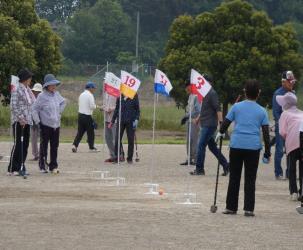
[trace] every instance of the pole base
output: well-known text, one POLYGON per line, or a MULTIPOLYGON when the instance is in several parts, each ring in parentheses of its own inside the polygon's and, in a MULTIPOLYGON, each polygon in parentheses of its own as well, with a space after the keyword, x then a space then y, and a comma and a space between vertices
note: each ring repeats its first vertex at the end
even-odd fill
POLYGON ((215 213, 216 213, 217 209, 217 206, 216 205, 212 205, 210 209, 210 212, 215 213))

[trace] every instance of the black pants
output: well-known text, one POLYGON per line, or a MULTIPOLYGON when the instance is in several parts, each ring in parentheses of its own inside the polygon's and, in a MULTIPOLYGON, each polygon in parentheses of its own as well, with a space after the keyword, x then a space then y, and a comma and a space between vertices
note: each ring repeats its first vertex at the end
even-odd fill
POLYGON ((89 145, 89 148, 92 149, 94 148, 94 142, 95 136, 93 122, 92 116, 90 115, 80 114, 79 112, 78 119, 78 131, 73 143, 73 144, 77 148, 85 132, 87 132, 87 141, 89 145))
POLYGON ((18 171, 18 173, 21 169, 21 165, 26 161, 28 150, 30 134, 30 126, 25 124, 24 128, 22 128, 19 122, 15 122, 12 126, 13 130, 14 141, 14 145, 13 145, 10 157, 10 162, 8 168, 8 172, 13 172, 18 171), (23 129, 23 144, 21 141, 21 135, 23 129))
MULTIPOLYGON (((121 122, 120 135, 120 142, 119 142, 122 146, 122 140, 125 128, 126 130, 128 142, 128 153, 127 160, 132 162, 134 150, 134 139, 135 131, 133 127, 132 122, 121 122)), ((115 141, 115 154, 118 155, 118 136, 116 136, 115 141)), ((120 134, 119 133, 119 126, 117 125, 116 135, 120 134)), ((122 147, 120 146, 120 151, 122 147)))
POLYGON ((40 169, 46 169, 46 163, 48 148, 48 143, 50 143, 50 155, 49 170, 51 171, 56 168, 58 167, 57 159, 59 143, 60 128, 56 128, 56 129, 40 124, 40 146, 39 161, 39 165, 40 169))
POLYGON ((297 193, 298 193, 297 183, 296 174, 296 164, 298 160, 299 162, 299 180, 300 186, 299 190, 300 196, 302 192, 301 187, 302 189, 303 167, 303 162, 301 156, 300 148, 299 148, 290 152, 287 157, 289 164, 289 188, 290 194, 297 193))
POLYGON ((244 177, 244 211, 254 211, 255 201, 255 185, 259 160, 260 150, 256 150, 238 149, 230 148, 230 172, 226 203, 226 208, 233 211, 237 211, 238 209, 239 188, 240 188, 241 175, 243 163, 244 163, 245 172, 244 177))

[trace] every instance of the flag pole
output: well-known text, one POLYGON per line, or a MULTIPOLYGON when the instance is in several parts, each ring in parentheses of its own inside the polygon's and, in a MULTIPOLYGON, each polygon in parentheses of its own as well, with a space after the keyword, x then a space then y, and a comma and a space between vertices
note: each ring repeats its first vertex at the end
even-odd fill
POLYGON ((156 107, 157 95, 159 94, 155 93, 154 96, 153 114, 153 125, 152 142, 152 159, 151 176, 151 183, 153 183, 153 176, 155 160, 154 161, 155 155, 155 146, 154 148, 155 140, 155 135, 156 119, 156 107))
MULTIPOLYGON (((105 155, 105 151, 106 135, 106 112, 104 108, 104 106, 103 107, 103 128, 104 126, 103 133, 103 156, 105 161, 106 156, 105 155)), ((105 99, 106 96, 105 91, 105 81, 103 81, 103 105, 105 105, 106 100, 105 99)), ((108 72, 109 66, 108 62, 107 60, 106 71, 107 72, 108 72)))
POLYGON ((118 163, 117 170, 117 183, 119 183, 119 175, 120 159, 120 154, 122 139, 120 135, 121 135, 121 99, 122 97, 121 92, 120 90, 119 106, 119 111, 118 128, 118 144, 117 161, 117 165, 118 163))

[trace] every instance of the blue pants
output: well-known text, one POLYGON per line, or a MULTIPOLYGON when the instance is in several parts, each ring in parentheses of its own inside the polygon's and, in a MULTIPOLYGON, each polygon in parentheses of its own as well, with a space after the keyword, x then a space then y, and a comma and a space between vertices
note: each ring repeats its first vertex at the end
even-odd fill
POLYGON ((279 133, 279 125, 277 121, 275 124, 275 137, 276 143, 274 161, 274 166, 275 176, 283 176, 283 171, 281 165, 281 161, 283 157, 284 151, 283 153, 284 144, 284 140, 279 133))
POLYGON ((216 127, 201 127, 200 134, 200 136, 197 149, 197 157, 196 168, 196 172, 199 173, 203 170, 204 170, 204 166, 205 156, 206 146, 208 146, 209 150, 213 153, 225 170, 228 166, 228 163, 226 159, 217 147, 217 145, 214 139, 214 134, 216 130, 216 127))

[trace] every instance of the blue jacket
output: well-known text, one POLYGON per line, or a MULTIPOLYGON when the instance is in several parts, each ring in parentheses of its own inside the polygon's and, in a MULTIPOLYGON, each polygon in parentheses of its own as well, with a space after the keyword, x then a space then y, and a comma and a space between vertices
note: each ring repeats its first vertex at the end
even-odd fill
MULTIPOLYGON (((121 102, 121 122, 132 122, 136 120, 139 120, 140 115, 140 111, 138 95, 136 94, 133 99, 122 97, 121 102)), ((112 122, 113 124, 117 118, 118 120, 119 115, 120 99, 121 98, 117 98, 116 105, 116 106, 112 120, 112 122)))

